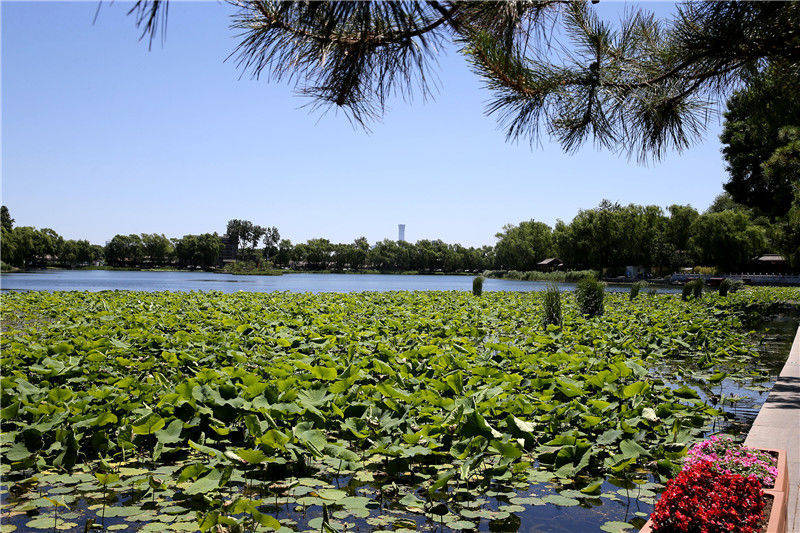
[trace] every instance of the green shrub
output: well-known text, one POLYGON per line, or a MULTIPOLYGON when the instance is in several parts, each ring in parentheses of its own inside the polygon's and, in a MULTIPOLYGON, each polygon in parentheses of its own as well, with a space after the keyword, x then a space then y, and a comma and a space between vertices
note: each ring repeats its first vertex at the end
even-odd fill
POLYGON ((518 280, 525 280, 526 276, 525 272, 523 272, 515 270, 510 270, 504 275, 505 279, 518 280))
POLYGON ((488 278, 501 278, 517 280, 534 281, 567 282, 575 282, 586 276, 593 276, 599 279, 600 275, 599 272, 594 270, 564 271, 554 271, 550 272, 534 271, 519 271, 513 270, 509 271, 497 270, 487 270, 482 274, 488 278))
POLYGON ((704 283, 702 279, 699 279, 695 280, 694 285, 692 290, 693 296, 694 298, 698 298, 702 296, 703 288, 704 283))
POLYGON ((474 295, 479 296, 482 294, 483 290, 484 277, 480 275, 473 279, 472 287, 472 291, 474 295))
POLYGON ((640 281, 635 283, 631 285, 630 290, 630 300, 633 300, 637 298, 640 290, 647 288, 648 283, 644 281, 640 281))
POLYGON ((593 276, 584 276, 577 284, 575 291, 576 299, 581 313, 588 317, 593 317, 602 315, 604 311, 603 303, 605 286, 593 276))
POLYGON ((703 284, 703 280, 699 278, 698 279, 692 280, 685 283, 682 289, 682 300, 688 300, 691 295, 694 298, 698 298, 702 296, 703 284))
POLYGON ((719 295, 723 297, 727 296, 728 293, 730 289, 731 284, 731 280, 727 279, 729 278, 724 278, 720 283, 718 288, 719 292, 719 295))
POLYGON ((731 280, 729 290, 730 293, 734 293, 744 288, 745 284, 743 280, 731 280))
POLYGON ((711 276, 716 275, 717 271, 716 267, 696 266, 692 268, 692 272, 696 274, 707 275, 711 276))
POLYGON ((551 281, 547 286, 543 295, 544 324, 562 325, 562 313, 561 294, 558 286, 551 281))
POLYGON ((593 277, 598 280, 600 276, 600 272, 595 270, 580 270, 578 271, 568 271, 565 273, 565 277, 564 281, 569 282, 576 282, 586 277, 593 277))

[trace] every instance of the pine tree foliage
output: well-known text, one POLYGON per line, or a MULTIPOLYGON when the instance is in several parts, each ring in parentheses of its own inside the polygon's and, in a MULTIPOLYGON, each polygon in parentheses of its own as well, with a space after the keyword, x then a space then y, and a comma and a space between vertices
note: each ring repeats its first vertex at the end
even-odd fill
MULTIPOLYGON (((764 68, 767 62, 794 64, 800 62, 800 2, 685 2, 671 21, 660 20, 643 10, 631 9, 622 20, 613 24, 601 19, 589 2, 574 0, 540 0, 507 2, 369 1, 341 2, 281 2, 237 0, 233 24, 240 42, 233 55, 244 73, 289 82, 316 107, 340 107, 354 122, 365 125, 382 116, 391 95, 431 97, 436 87, 436 61, 448 41, 457 45, 491 94, 486 113, 497 118, 509 139, 539 142, 545 135, 557 139, 568 152, 588 142, 643 159, 658 158, 670 149, 685 149, 699 136, 723 99, 751 72, 764 68)), ((165 19, 165 1, 138 0, 132 9, 141 30, 152 39, 165 19)))

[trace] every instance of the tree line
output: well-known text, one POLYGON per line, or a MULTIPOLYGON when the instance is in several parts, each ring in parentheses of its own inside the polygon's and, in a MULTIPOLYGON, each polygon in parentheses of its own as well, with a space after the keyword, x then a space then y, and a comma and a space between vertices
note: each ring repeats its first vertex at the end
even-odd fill
POLYGON ((569 224, 558 220, 553 228, 543 223, 532 220, 504 227, 495 246, 496 268, 514 270, 534 270, 536 263, 546 257, 557 256, 572 268, 609 269, 619 271, 629 264, 662 270, 674 270, 681 267, 700 265, 715 267, 721 271, 746 270, 756 256, 769 252, 782 252, 794 268, 800 268, 800 254, 794 225, 789 218, 773 220, 734 202, 727 193, 719 196, 706 212, 701 213, 688 205, 671 205, 665 213, 659 206, 624 205, 603 201, 597 208, 581 210, 569 224))
POLYGON ((170 239, 162 234, 148 234, 116 235, 104 246, 92 244, 87 240, 67 240, 51 229, 26 226, 15 226, 7 206, 1 206, 0 217, 2 224, 2 237, 0 241, 0 258, 5 265, 26 269, 48 267, 72 268, 100 263, 115 267, 144 268, 173 267, 210 269, 219 263, 223 243, 217 234, 186 235, 178 239, 170 239))
POLYGON ((178 266, 184 268, 198 268, 207 269, 217 266, 220 260, 222 249, 222 242, 220 236, 216 233, 206 233, 198 235, 186 235, 178 239, 169 239, 164 234, 147 234, 115 235, 104 248, 104 258, 107 265, 121 267, 151 267, 178 266))
MULTIPOLYGON (((536 219, 507 225, 496 236, 495 246, 470 247, 425 239, 412 243, 387 239, 371 244, 363 236, 350 243, 335 243, 322 237, 295 244, 281 237, 277 227, 263 227, 246 220, 236 219, 229 221, 225 237, 239 271, 269 270, 276 267, 303 270, 362 271, 477 272, 488 270, 537 270, 537 264, 547 257, 558 257, 571 269, 594 269, 616 274, 630 264, 664 272, 697 265, 715 267, 720 271, 746 270, 756 256, 768 252, 782 251, 794 268, 800 268, 800 243, 797 239, 797 223, 800 219, 800 200, 796 199, 787 218, 772 219, 739 204, 725 192, 702 214, 689 205, 671 205, 665 211, 654 205, 622 205, 603 200, 596 208, 581 210, 568 224, 560 220, 552 227, 536 219)), ((221 265, 225 241, 216 232, 171 239, 162 234, 115 235, 105 246, 92 245, 86 240, 65 240, 50 228, 14 227, 7 207, 2 207, 2 259, 6 264, 23 268, 51 266, 72 267, 100 261, 112 267, 147 268, 172 267, 210 269, 221 265)))

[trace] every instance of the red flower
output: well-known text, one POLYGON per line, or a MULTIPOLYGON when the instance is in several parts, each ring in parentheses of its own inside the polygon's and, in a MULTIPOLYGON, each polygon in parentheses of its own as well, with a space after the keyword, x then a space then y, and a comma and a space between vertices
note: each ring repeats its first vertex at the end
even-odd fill
POLYGON ((737 474, 721 473, 709 462, 699 462, 682 472, 668 483, 651 516, 656 533, 757 533, 765 503, 760 481, 754 476, 745 477, 737 474))

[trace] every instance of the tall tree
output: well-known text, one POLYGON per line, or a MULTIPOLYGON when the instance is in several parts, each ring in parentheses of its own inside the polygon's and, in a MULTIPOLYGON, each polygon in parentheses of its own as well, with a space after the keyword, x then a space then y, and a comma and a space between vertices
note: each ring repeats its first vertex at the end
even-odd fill
POLYGON ((665 236, 668 243, 676 250, 687 250, 690 235, 690 229, 691 225, 699 216, 698 211, 689 205, 679 205, 675 204, 668 207, 670 216, 665 229, 665 236))
POLYGON ((724 271, 732 271, 741 269, 757 255, 764 252, 766 247, 766 233, 763 227, 754 224, 747 212, 730 210, 703 214, 692 224, 689 244, 701 264, 717 266, 724 271))
POLYGON ((278 244, 280 240, 280 235, 278 229, 273 226, 265 229, 263 240, 264 246, 264 255, 269 260, 278 252, 278 244))
POLYGON ((788 211, 792 201, 793 189, 800 186, 800 134, 800 99, 797 94, 800 83, 800 67, 793 65, 789 67, 773 66, 751 76, 747 86, 733 95, 728 101, 723 130, 720 138, 723 144, 723 154, 730 180, 723 186, 734 201, 774 217, 784 216, 788 211))
POLYGON ((12 231, 14 222, 14 219, 11 218, 10 213, 6 205, 2 205, 0 208, 0 224, 4 230, 8 231, 12 231))
POLYGON ((495 260, 499 268, 518 270, 534 270, 537 263, 553 253, 553 241, 552 230, 547 224, 533 220, 521 222, 518 226, 508 224, 503 227, 503 231, 496 234, 498 241, 495 246, 495 260))

